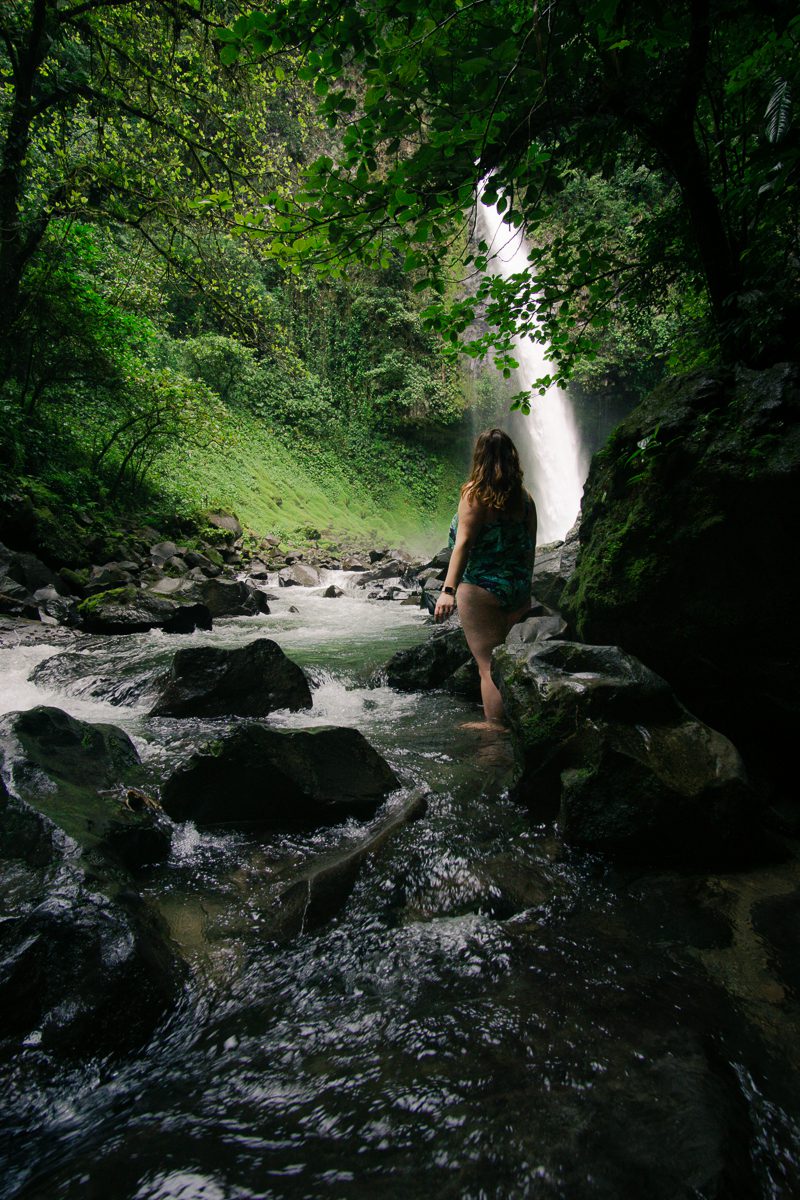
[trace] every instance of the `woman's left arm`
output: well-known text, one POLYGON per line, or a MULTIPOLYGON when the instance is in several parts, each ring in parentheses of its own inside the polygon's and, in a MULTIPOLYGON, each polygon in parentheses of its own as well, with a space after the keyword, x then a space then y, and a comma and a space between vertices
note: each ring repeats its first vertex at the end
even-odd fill
POLYGON ((450 587, 455 591, 465 571, 471 548, 484 520, 483 505, 463 495, 458 508, 458 526, 456 539, 443 587, 434 609, 434 620, 439 621, 444 620, 452 614, 455 604, 455 596, 445 592, 443 588, 450 587))

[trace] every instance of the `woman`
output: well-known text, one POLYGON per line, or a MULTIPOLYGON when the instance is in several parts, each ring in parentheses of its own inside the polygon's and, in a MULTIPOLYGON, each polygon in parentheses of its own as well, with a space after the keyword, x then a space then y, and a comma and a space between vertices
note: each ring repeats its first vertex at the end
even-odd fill
POLYGON ((439 622, 452 614, 458 594, 458 608, 467 642, 479 669, 484 712, 488 721, 501 721, 503 713, 502 699, 490 673, 492 650, 504 641, 511 626, 522 618, 529 608, 536 540, 537 520, 534 502, 522 485, 523 474, 516 448, 508 435, 496 427, 480 434, 476 442, 470 476, 462 488, 459 507, 450 529, 451 560, 433 617, 439 622))

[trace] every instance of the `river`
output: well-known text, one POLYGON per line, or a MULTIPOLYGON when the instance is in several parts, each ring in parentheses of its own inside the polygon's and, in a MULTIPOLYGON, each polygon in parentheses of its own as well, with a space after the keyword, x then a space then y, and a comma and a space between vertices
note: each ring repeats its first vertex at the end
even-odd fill
POLYGON ((734 918, 735 879, 617 872, 601 860, 569 852, 508 795, 514 759, 507 736, 463 728, 477 710, 444 692, 404 695, 366 682, 394 651, 427 635, 421 610, 346 595, 327 600, 318 589, 284 588, 268 616, 218 622, 212 633, 48 640, 0 650, 0 682, 5 710, 53 703, 83 719, 113 722, 130 732, 156 780, 226 722, 147 718, 147 693, 124 705, 92 694, 166 663, 179 644, 235 645, 268 635, 310 674, 315 686, 312 712, 270 717, 279 726, 331 723, 357 726, 389 761, 407 788, 423 786, 431 793, 426 816, 404 827, 363 870, 346 905, 324 928, 280 946, 264 935, 265 888, 275 862, 307 858, 358 837, 358 825, 269 839, 178 825, 169 862, 147 870, 141 889, 165 915, 193 971, 183 1000, 142 1049, 122 1059, 64 1064, 44 1054, 33 1039, 0 1068, 5 1197, 125 1200, 232 1200, 273 1197, 601 1198, 784 1197, 800 1194, 795 1010, 766 992, 757 953, 734 918), (54 669, 46 687, 27 678, 35 664, 63 650, 79 651, 54 669))

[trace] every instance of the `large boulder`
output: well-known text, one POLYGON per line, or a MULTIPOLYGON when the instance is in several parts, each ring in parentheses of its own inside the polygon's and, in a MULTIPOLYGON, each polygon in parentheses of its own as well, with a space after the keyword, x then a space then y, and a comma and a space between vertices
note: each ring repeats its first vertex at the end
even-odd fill
POLYGON ((562 836, 574 844, 640 860, 713 861, 730 858, 749 849, 755 826, 755 800, 737 750, 724 736, 691 716, 664 680, 618 647, 545 640, 508 642, 493 655, 493 675, 501 691, 519 755, 518 797, 536 809, 560 806, 559 821, 562 836))
POLYGON ((390 767, 356 729, 324 726, 301 730, 281 730, 248 723, 222 738, 210 751, 193 756, 167 780, 162 792, 163 808, 176 820, 192 820, 199 824, 254 824, 271 829, 311 828, 337 823, 349 815, 370 816, 384 797, 400 785, 390 767))
POLYGON ((131 894, 116 901, 89 889, 79 878, 68 875, 36 905, 26 910, 13 904, 0 925, 0 1025, 3 1038, 54 1052, 92 1056, 130 1049, 147 1039, 155 1023, 179 996, 186 973, 172 951, 165 929, 155 915, 131 894))
POLYGON ((133 867, 167 857, 172 837, 157 804, 138 788, 142 775, 139 756, 128 735, 114 726, 79 721, 57 708, 41 706, 22 712, 12 712, 0 717, 0 770, 6 786, 6 796, 0 800, 0 829, 4 839, 41 840, 62 831, 86 853, 133 867))
POLYGON ((52 596, 56 605, 59 601, 59 594, 67 590, 62 583, 47 566, 32 554, 11 550, 0 543, 0 612, 35 619, 40 616, 40 605, 52 596))
POLYGON ((280 587, 298 586, 309 587, 317 586, 320 582, 320 572, 314 567, 300 562, 296 562, 280 571, 278 575, 278 583, 280 587))
POLYGON ((288 658, 274 641, 263 637, 239 648, 189 647, 177 651, 167 675, 162 678, 160 694, 151 711, 151 716, 220 716, 231 715, 260 717, 279 709, 297 710, 311 707, 312 699, 308 682, 302 670, 288 658))
POLYGON ((145 632, 154 628, 176 633, 191 632, 196 628, 207 629, 212 628, 212 617, 207 605, 199 603, 181 603, 140 590, 132 585, 93 595, 80 603, 76 610, 81 628, 92 633, 112 633, 145 632))
POLYGON ((703 370, 666 382, 620 424, 604 450, 594 458, 585 489, 577 569, 562 594, 561 607, 583 640, 622 645, 665 675, 694 712, 729 736, 773 774, 781 766, 790 782, 795 774, 794 741, 800 715, 800 625, 791 555, 800 538, 800 365, 783 363, 764 371, 703 370), (754 637, 756 613, 769 630, 754 637))
POLYGON ((380 673, 377 681, 385 681, 389 686, 402 691, 422 691, 442 687, 451 676, 472 659, 462 628, 450 630, 438 631, 422 643, 395 653, 380 673))
POLYGON ((223 512, 208 512, 205 518, 208 524, 232 541, 242 537, 243 531, 242 525, 234 514, 223 512))
POLYGON ((57 709, 40 708, 0 718, 0 881, 5 897, 0 939, 0 1042, 41 1047, 48 1051, 92 1055, 128 1050, 146 1039, 156 1022, 177 998, 185 982, 185 970, 176 957, 163 924, 134 891, 136 870, 169 854, 172 827, 155 802, 131 783, 140 778, 139 758, 128 736, 114 727, 77 721, 57 709))
POLYGON ((190 594, 207 607, 213 618, 220 618, 269 614, 269 609, 266 594, 261 590, 242 581, 219 578, 209 578, 203 582, 192 585, 190 594))
POLYGON ((122 562, 110 562, 100 566, 95 566, 91 568, 87 582, 83 590, 86 595, 94 594, 135 582, 135 577, 138 569, 136 563, 124 561, 122 562))

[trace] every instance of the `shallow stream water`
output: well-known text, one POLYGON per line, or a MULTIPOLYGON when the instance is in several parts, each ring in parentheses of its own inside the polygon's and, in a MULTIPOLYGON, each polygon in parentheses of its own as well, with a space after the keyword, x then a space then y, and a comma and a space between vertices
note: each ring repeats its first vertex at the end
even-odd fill
POLYGON ((422 612, 412 608, 293 587, 282 592, 269 616, 219 622, 213 632, 178 639, 158 633, 117 638, 83 637, 0 648, 0 684, 5 710, 52 703, 83 719, 112 722, 129 732, 156 780, 229 722, 147 718, 149 696, 137 684, 184 644, 236 645, 269 635, 315 682, 312 712, 273 715, 271 724, 355 724, 390 762, 407 789, 423 786, 431 793, 426 815, 406 826, 362 870, 350 899, 324 928, 279 946, 265 933, 270 871, 276 862, 301 861, 359 837, 358 822, 315 834, 260 840, 245 834, 176 827, 171 860, 147 872, 141 888, 166 918, 193 971, 183 1002, 139 1051, 117 1060, 56 1063, 30 1040, 13 1061, 0 1064, 2 1196, 128 1200, 236 1200, 247 1197, 532 1197, 597 1198, 784 1197, 800 1195, 797 998, 781 989, 748 922, 745 894, 798 886, 788 866, 742 880, 730 876, 621 875, 599 860, 569 853, 508 796, 514 761, 507 737, 464 727, 477 709, 443 692, 416 696, 368 686, 369 677, 395 650, 427 636, 422 612), (28 677, 38 662, 65 652, 38 686, 28 677))

